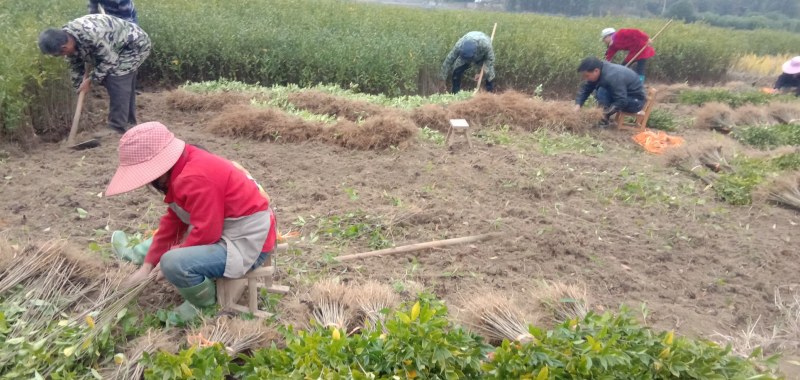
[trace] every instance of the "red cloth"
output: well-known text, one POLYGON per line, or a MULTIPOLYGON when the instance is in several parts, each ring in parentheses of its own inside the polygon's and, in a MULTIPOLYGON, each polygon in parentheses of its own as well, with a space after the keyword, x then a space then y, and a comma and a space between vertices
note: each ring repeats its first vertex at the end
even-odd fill
POLYGON ((642 48, 646 46, 644 50, 636 59, 649 59, 655 55, 655 51, 653 47, 648 44, 649 40, 649 36, 640 30, 636 29, 619 29, 612 37, 613 42, 608 48, 606 55, 606 60, 611 61, 614 56, 618 51, 623 50, 629 52, 623 63, 625 64, 629 62, 642 48))
MULTIPOLYGON (((167 192, 164 202, 168 204, 175 203, 190 214, 192 230, 181 244, 181 240, 188 228, 171 208, 162 218, 150 248, 144 262, 157 265, 164 253, 173 248, 177 248, 215 244, 222 238, 224 219, 246 216, 269 209, 269 203, 260 193, 256 183, 235 167, 227 160, 187 144, 183 153, 172 169, 167 192)), ((270 230, 261 252, 269 252, 274 248, 276 240, 276 220, 273 212, 270 218, 270 230)))

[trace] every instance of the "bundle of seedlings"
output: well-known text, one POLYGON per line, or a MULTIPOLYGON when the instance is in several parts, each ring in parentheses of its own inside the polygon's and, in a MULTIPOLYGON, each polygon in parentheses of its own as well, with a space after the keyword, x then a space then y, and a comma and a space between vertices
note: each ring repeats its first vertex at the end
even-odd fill
POLYGON ((400 301, 399 297, 390 286, 374 281, 369 281, 361 285, 352 288, 349 294, 350 302, 358 311, 358 319, 363 322, 365 327, 374 327, 384 322, 387 311, 397 306, 400 301))
POLYGON ((234 357, 240 353, 265 347, 272 341, 278 340, 278 333, 274 330, 264 325, 263 321, 255 320, 251 320, 247 321, 236 318, 231 318, 226 316, 222 316, 212 320, 204 320, 201 326, 192 330, 187 336, 189 343, 193 345, 214 344, 218 343, 224 346, 229 355, 234 357))
POLYGON ((695 116, 695 127, 702 129, 709 129, 726 134, 730 133, 736 125, 734 121, 735 115, 734 110, 727 104, 716 102, 711 102, 705 104, 696 111, 695 116))
POLYGON ((498 344, 504 340, 515 341, 523 344, 531 342, 535 339, 530 333, 529 326, 535 323, 536 318, 524 314, 514 301, 508 299, 500 293, 494 292, 471 296, 463 301, 461 322, 491 343, 498 344))
POLYGON ((585 287, 565 284, 558 282, 545 282, 534 291, 534 298, 537 299, 541 306, 550 312, 554 323, 562 323, 562 322, 575 319, 582 320, 587 314, 591 310, 589 298, 585 287))
POLYGON ((792 175, 789 175, 772 183, 768 190, 767 199, 780 205, 800 211, 800 173, 796 173, 792 175))
POLYGON ((790 351, 800 349, 800 285, 795 284, 793 285, 787 285, 776 287, 774 298, 774 303, 780 314, 779 322, 780 336, 780 348, 784 351, 790 351))
POLYGON ((684 82, 685 83, 679 83, 656 87, 657 89, 655 100, 658 103, 678 103, 678 95, 682 92, 690 88, 688 84, 684 82))
POLYGON ((454 118, 446 109, 439 105, 427 104, 410 110, 409 116, 419 128, 425 128, 425 127, 436 130, 443 133, 447 132, 450 126, 449 119, 454 118))
POLYGON ((784 124, 791 124, 800 122, 800 106, 796 103, 773 102, 769 104, 767 111, 770 117, 772 117, 777 123, 784 124))
POLYGON ((699 179, 708 185, 712 185, 718 178, 720 173, 729 173, 735 171, 726 158, 724 143, 708 142, 693 145, 671 153, 668 157, 670 165, 678 169, 699 179))
POLYGON ((332 327, 340 329, 347 329, 352 316, 351 310, 348 305, 349 293, 350 289, 345 285, 340 283, 337 279, 331 278, 318 281, 313 285, 309 295, 312 306, 312 317, 317 324, 324 327, 332 327))
POLYGON ((338 122, 332 129, 332 133, 336 135, 335 141, 340 145, 347 148, 365 150, 381 150, 393 147, 402 147, 410 143, 418 133, 418 128, 411 119, 398 112, 386 112, 381 114, 367 118, 363 123, 358 124, 346 120, 338 122))
POLYGON ((740 126, 764 126, 774 124, 773 120, 770 116, 767 107, 748 104, 740 107, 735 110, 734 124, 740 126))
POLYGON ((3 256, 3 262, 4 266, 0 275, 0 294, 5 294, 6 292, 32 277, 40 274, 49 267, 58 257, 63 245, 57 242, 48 242, 36 247, 27 247, 21 252, 17 252, 8 245, 4 246, 1 252, 3 256))
POLYGON ((179 351, 179 347, 177 343, 178 337, 178 333, 174 330, 148 329, 145 335, 139 337, 128 343, 125 347, 123 356, 115 356, 115 362, 113 367, 107 367, 102 373, 104 379, 124 380, 133 379, 142 379, 145 370, 145 366, 139 362, 144 356, 145 353, 151 355, 161 351, 168 352, 173 354, 179 351))
POLYGON ((208 127, 211 132, 219 136, 225 136, 245 138, 262 141, 288 142, 292 143, 308 141, 317 138, 323 131, 322 125, 309 122, 297 116, 292 115, 275 108, 265 108, 242 105, 227 106, 222 112, 208 123, 208 127))

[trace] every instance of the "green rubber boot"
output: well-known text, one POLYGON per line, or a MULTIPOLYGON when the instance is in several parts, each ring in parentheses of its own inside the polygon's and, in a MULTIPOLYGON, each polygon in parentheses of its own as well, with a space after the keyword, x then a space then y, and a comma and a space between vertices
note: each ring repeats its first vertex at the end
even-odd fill
POLYGON ((112 252, 119 258, 133 263, 137 265, 141 265, 153 240, 152 237, 132 247, 130 245, 130 240, 124 231, 113 231, 111 238, 111 244, 112 252))
POLYGON ((196 318, 199 314, 199 309, 212 306, 216 303, 216 289, 214 280, 206 278, 203 282, 195 286, 187 288, 178 288, 179 293, 187 300, 182 304, 176 307, 174 311, 183 322, 190 321, 196 318))

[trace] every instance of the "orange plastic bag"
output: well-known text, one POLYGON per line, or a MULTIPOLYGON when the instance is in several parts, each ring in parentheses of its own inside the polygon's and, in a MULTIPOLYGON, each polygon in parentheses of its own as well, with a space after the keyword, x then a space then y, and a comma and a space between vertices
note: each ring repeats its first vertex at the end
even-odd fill
POLYGON ((633 135, 632 138, 635 142, 643 147, 648 152, 656 154, 661 154, 667 149, 680 146, 686 141, 682 138, 677 136, 670 136, 662 131, 656 132, 649 130, 633 135))

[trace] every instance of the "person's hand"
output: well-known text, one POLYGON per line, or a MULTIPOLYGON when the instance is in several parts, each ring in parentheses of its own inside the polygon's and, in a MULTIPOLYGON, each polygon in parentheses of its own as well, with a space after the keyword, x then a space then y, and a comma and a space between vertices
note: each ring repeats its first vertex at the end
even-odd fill
POLYGON ((574 113, 575 112, 579 112, 581 107, 581 105, 575 104, 573 108, 574 113))
POLYGON ((84 79, 80 86, 79 87, 79 93, 82 92, 88 93, 91 83, 91 79, 89 78, 84 78, 84 79))
POLYGON ((122 286, 124 288, 129 288, 137 285, 141 283, 147 279, 153 269, 153 265, 148 263, 144 263, 140 268, 123 281, 122 286))
POLYGON ((155 280, 157 281, 161 281, 164 277, 164 275, 162 271, 161 272, 160 264, 159 264, 153 269, 157 272, 155 280))

